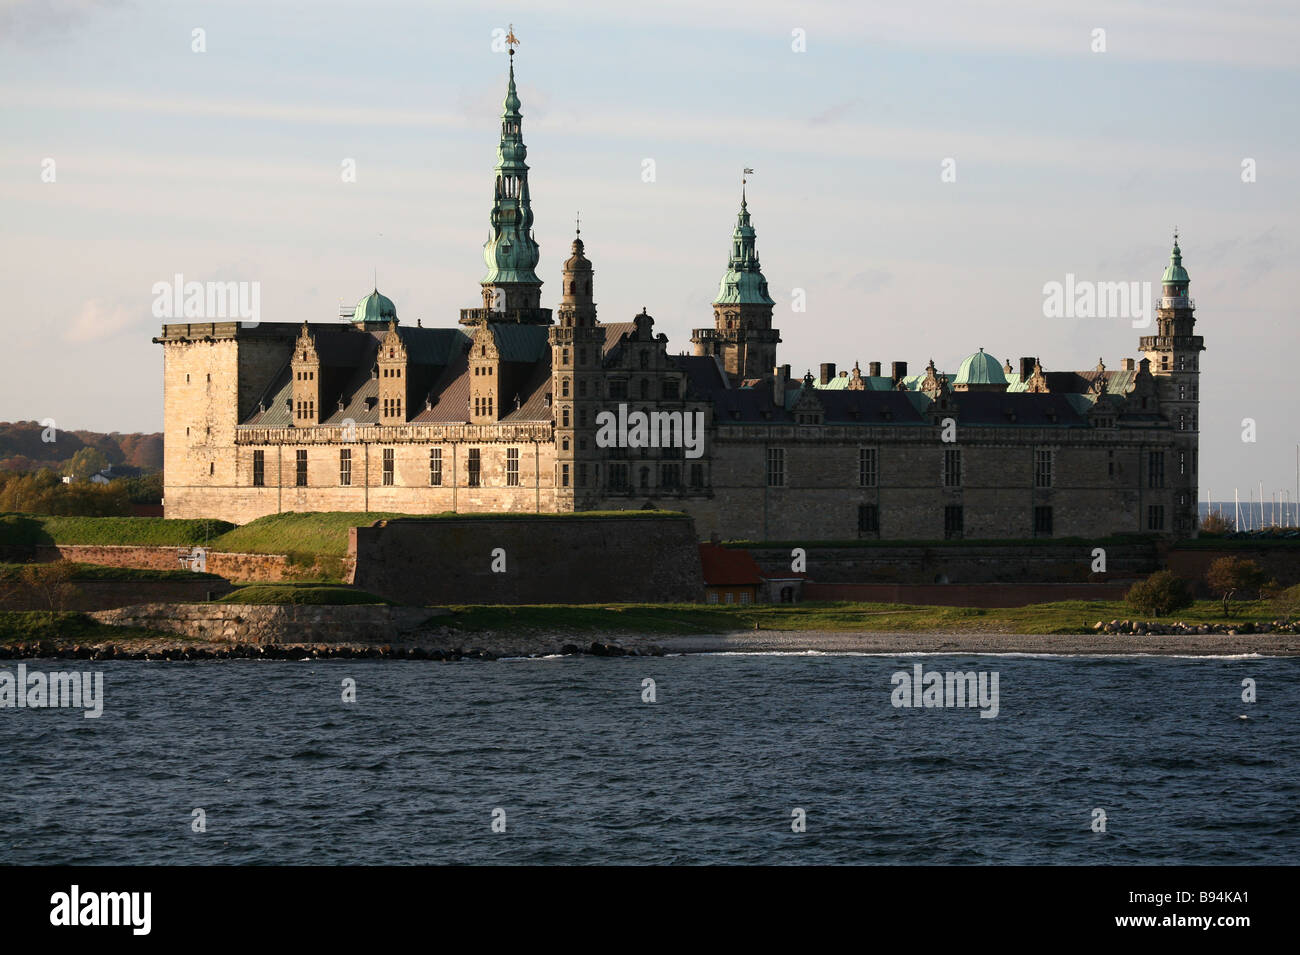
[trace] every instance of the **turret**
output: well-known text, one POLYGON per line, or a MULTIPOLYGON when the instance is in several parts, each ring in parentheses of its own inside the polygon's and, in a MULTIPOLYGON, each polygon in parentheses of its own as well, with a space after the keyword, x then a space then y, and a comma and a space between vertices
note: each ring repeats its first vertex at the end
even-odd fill
POLYGON ((769 294, 767 281, 762 272, 756 246, 756 233, 750 221, 745 190, 742 182, 742 202, 733 233, 728 266, 721 280, 718 294, 713 304, 715 325, 712 329, 695 329, 692 338, 695 355, 718 355, 733 384, 767 375, 776 363, 776 347, 780 340, 779 332, 772 327, 772 311, 775 303, 769 294))

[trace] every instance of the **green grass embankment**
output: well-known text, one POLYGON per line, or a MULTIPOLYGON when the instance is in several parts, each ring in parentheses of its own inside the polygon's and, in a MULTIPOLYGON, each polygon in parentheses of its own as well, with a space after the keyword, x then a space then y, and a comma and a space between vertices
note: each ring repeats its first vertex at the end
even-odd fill
MULTIPOLYGON (((690 604, 556 605, 460 605, 448 607, 456 614, 446 619, 448 625, 465 632, 523 630, 580 631, 632 631, 644 633, 685 634, 720 633, 753 629, 855 632, 999 632, 1033 634, 1090 633, 1098 620, 1151 619, 1126 607, 1122 602, 1075 600, 1013 608, 975 608, 838 602, 830 603, 723 605, 690 604)), ((1167 622, 1238 624, 1243 621, 1274 619, 1267 602, 1234 602, 1231 616, 1225 616, 1218 601, 1198 601, 1194 606, 1163 619, 1167 622)))

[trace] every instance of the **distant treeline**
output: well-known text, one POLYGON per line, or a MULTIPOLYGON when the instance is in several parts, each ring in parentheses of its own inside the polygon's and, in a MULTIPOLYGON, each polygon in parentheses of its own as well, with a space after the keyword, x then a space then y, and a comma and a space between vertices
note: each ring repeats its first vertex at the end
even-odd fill
POLYGON ((136 504, 158 504, 162 494, 162 473, 158 472, 140 477, 119 479, 104 485, 83 481, 64 483, 59 475, 47 468, 32 473, 0 472, 0 512, 71 516, 132 516, 136 504))
POLYGON ((102 433, 90 431, 66 431, 47 428, 35 421, 0 422, 0 471, 35 471, 45 467, 60 472, 77 452, 85 448, 96 449, 110 465, 126 465, 152 471, 160 470, 163 465, 163 435, 159 433, 102 433))

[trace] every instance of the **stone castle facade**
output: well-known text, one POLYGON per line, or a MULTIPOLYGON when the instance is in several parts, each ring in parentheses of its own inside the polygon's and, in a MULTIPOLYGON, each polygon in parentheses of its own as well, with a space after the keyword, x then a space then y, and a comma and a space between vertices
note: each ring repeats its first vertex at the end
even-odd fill
POLYGON ((701 535, 773 540, 1095 537, 1117 533, 1192 536, 1196 530, 1200 338, 1177 240, 1162 281, 1154 334, 1140 339, 1142 358, 1082 371, 1047 371, 1036 357, 1002 364, 980 349, 949 376, 930 364, 918 375, 901 362, 837 372, 831 363, 799 379, 777 360, 778 332, 744 193, 710 327, 694 330, 692 355, 674 355, 644 309, 628 322, 601 323, 593 298, 593 270, 580 235, 573 240, 556 309, 543 308, 513 52, 501 126, 481 304, 462 310, 455 328, 402 324, 392 301, 375 290, 344 321, 287 323, 192 322, 163 325, 165 428, 165 512, 168 517, 214 517, 240 522, 283 511, 534 512, 660 508, 688 512, 701 535), (692 457, 680 447, 606 446, 598 422, 621 405, 625 410, 699 415, 704 425, 703 455, 692 457))

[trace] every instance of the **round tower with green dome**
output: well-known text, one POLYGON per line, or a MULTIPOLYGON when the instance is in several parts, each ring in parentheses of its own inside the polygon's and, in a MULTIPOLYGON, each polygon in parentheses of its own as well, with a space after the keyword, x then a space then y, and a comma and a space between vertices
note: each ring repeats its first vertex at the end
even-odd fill
POLYGON ((1147 474, 1155 476, 1174 491, 1172 520, 1168 526, 1176 536, 1194 536, 1198 525, 1199 419, 1199 355, 1205 348, 1202 336, 1196 334, 1195 302, 1188 294, 1190 278, 1184 264, 1176 230, 1169 262, 1161 278, 1161 294, 1153 301, 1157 334, 1140 337, 1140 347, 1150 364, 1150 372, 1156 383, 1161 415, 1168 420, 1174 432, 1173 460, 1165 460, 1162 452, 1148 452, 1161 458, 1147 463, 1147 474))
POLYGON ((762 271, 756 247, 756 233, 751 223, 744 183, 742 179, 742 200, 732 238, 729 260, 713 304, 715 324, 712 329, 695 329, 692 338, 695 356, 710 355, 719 357, 733 385, 773 374, 776 363, 776 347, 782 339, 772 324, 774 301, 769 294, 767 281, 762 271))

